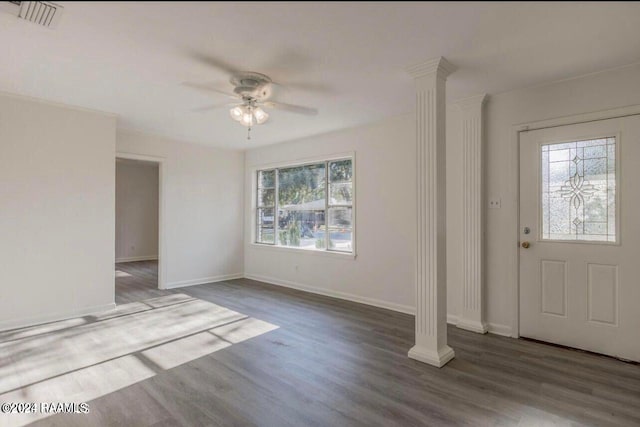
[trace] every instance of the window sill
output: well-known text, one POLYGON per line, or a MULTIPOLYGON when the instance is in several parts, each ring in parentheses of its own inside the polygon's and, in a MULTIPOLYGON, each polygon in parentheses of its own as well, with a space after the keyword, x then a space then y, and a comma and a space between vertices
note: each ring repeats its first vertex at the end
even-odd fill
POLYGON ((271 251, 278 252, 289 253, 293 253, 314 256, 319 256, 342 259, 344 260, 355 259, 357 255, 355 252, 349 253, 333 251, 327 251, 313 250, 301 249, 289 247, 276 246, 265 244, 255 243, 251 243, 250 247, 254 249, 271 251))

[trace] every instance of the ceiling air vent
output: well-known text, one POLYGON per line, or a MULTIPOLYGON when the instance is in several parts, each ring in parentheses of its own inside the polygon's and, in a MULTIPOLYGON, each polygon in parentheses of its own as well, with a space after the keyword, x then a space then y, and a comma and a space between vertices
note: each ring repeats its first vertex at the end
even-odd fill
POLYGON ((30 22, 49 28, 54 28, 62 15, 63 7, 54 3, 46 1, 2 1, 0 4, 0 10, 8 12, 30 22))
POLYGON ((52 2, 40 1, 21 1, 20 8, 19 17, 33 23, 38 24, 50 28, 54 28, 62 15, 63 7, 52 2))

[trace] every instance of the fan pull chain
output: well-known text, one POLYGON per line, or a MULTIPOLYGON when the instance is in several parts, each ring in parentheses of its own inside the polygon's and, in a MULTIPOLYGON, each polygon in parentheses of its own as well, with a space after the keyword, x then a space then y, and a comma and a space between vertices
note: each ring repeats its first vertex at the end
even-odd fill
POLYGON ((247 140, 250 140, 251 139, 250 134, 251 130, 251 126, 248 127, 247 140))

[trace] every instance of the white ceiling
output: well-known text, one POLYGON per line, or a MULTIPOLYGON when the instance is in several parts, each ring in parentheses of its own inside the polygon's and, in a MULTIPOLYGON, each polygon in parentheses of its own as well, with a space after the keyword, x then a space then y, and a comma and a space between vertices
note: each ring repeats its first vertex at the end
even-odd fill
POLYGON ((448 98, 456 99, 482 92, 491 94, 593 72, 640 61, 640 3, 553 3, 503 2, 489 3, 373 3, 307 2, 303 3, 59 2, 66 8, 57 29, 45 29, 5 14, 0 14, 1 57, 0 90, 119 114, 119 126, 214 146, 242 148, 284 141, 359 125, 412 111, 414 100, 412 81, 404 71, 405 66, 442 55, 459 68, 448 80, 448 98), (206 105, 228 102, 224 96, 206 94, 180 85, 184 81, 214 83, 220 89, 230 90, 226 73, 195 58, 206 55, 237 68, 265 73, 289 88, 279 90, 272 99, 319 108, 319 115, 312 117, 298 116, 288 112, 273 111, 269 123, 254 128, 252 141, 246 141, 246 129, 230 119, 226 108, 204 113, 190 110, 206 105))

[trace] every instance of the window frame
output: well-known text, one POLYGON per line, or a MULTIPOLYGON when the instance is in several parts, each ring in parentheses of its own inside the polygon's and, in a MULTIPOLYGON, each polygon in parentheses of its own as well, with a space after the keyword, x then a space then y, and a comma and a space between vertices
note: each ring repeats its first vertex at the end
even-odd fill
POLYGON ((356 242, 357 238, 356 227, 356 205, 357 201, 356 190, 356 160, 355 151, 330 155, 283 162, 255 165, 252 169, 252 192, 251 196, 252 204, 252 233, 250 242, 252 247, 279 251, 352 258, 356 258, 356 242), (325 204, 324 208, 325 216, 325 246, 321 249, 304 249, 295 247, 278 245, 279 237, 278 209, 279 205, 278 184, 278 170, 296 167, 301 167, 316 164, 325 164, 325 204), (273 170, 275 174, 274 182, 275 188, 274 227, 274 243, 265 243, 257 241, 259 231, 258 216, 259 208, 258 203, 260 186, 259 181, 259 172, 273 170), (329 163, 342 160, 351 160, 352 172, 352 201, 350 206, 345 204, 330 204, 329 163), (329 209, 340 207, 351 207, 351 231, 352 235, 351 244, 352 249, 348 252, 329 248, 329 209))

